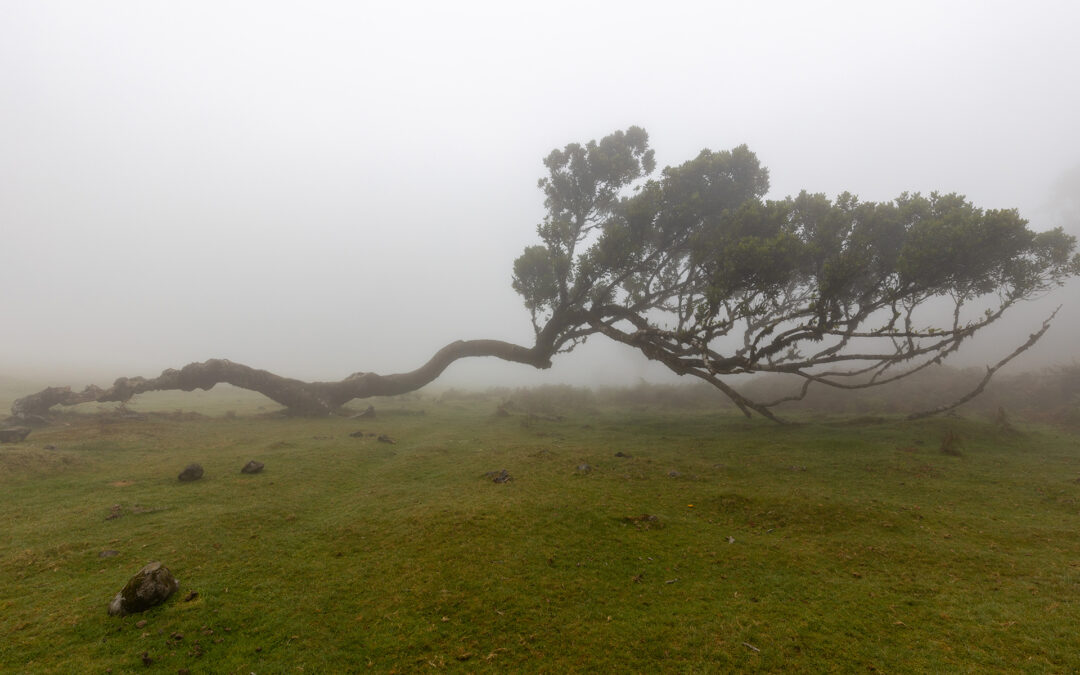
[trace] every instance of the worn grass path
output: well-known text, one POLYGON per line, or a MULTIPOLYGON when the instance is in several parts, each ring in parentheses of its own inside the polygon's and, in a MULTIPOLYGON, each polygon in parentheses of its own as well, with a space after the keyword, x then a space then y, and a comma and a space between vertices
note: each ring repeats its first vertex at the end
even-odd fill
POLYGON ((786 427, 705 413, 575 411, 559 421, 495 416, 492 400, 390 402, 375 420, 290 420, 253 417, 113 421, 86 416, 35 433, 24 443, 0 448, 0 672, 408 672, 440 670, 551 672, 724 672, 750 670, 797 672, 1066 672, 1080 669, 1080 452, 1076 438, 1037 428, 1002 436, 989 423, 951 419, 874 425, 811 423, 786 427), (139 616, 108 618, 105 605, 131 575, 149 560, 161 560, 180 578, 181 590, 165 604, 139 616), (175 477, 191 461, 205 466, 205 479, 182 485, 175 477), (960 457, 941 454, 940 441, 950 429, 961 438, 960 457), (243 476, 238 469, 252 458, 266 463, 264 474, 243 476), (396 445, 348 435, 357 430, 390 435, 396 445), (515 480, 495 485, 482 474, 506 468, 515 480))

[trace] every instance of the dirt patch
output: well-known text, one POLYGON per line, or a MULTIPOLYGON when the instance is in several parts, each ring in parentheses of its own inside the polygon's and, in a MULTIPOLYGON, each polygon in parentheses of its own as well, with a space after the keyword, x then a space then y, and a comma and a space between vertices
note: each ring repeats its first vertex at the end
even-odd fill
POLYGON ((649 514, 640 514, 642 515, 625 517, 621 520, 625 523, 633 525, 637 530, 643 530, 662 529, 664 525, 658 516, 649 514))

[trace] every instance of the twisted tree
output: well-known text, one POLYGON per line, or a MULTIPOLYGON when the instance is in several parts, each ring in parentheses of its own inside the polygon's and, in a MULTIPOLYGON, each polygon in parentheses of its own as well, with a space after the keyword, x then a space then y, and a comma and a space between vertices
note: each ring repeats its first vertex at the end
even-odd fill
MULTIPOLYGON (((141 392, 168 389, 192 390, 227 383, 257 391, 299 414, 328 414, 355 398, 405 393, 435 380, 452 361, 469 356, 490 356, 539 368, 549 367, 552 358, 597 335, 631 346, 676 373, 699 378, 722 390, 748 416, 755 412, 775 421, 774 406, 806 396, 811 385, 850 388, 879 386, 909 376, 957 351, 966 339, 1000 319, 1015 304, 1039 296, 1080 272, 1074 239, 1059 229, 1035 233, 1015 210, 982 210, 955 194, 903 194, 891 202, 862 202, 847 192, 832 200, 818 193, 767 201, 768 172, 745 145, 723 152, 704 150, 695 158, 649 179, 656 166, 645 130, 633 127, 583 145, 575 143, 554 151, 543 161, 549 175, 539 181, 548 215, 537 228, 539 243, 526 249, 513 265, 513 287, 522 297, 535 329, 532 348, 489 339, 450 343, 416 371, 392 375, 356 373, 338 382, 302 382, 220 359, 192 364, 152 379, 120 378, 110 389, 89 388, 80 393, 57 387, 15 401, 15 417, 43 416, 53 405, 95 401, 124 401, 141 392), (725 381, 724 377, 750 373, 786 373, 802 379, 801 387, 776 401, 750 401, 725 381), (948 302, 950 319, 934 323, 928 307, 948 302)), ((940 413, 977 395, 1000 367, 1035 343, 1050 327, 1051 316, 1022 344, 989 368, 983 381, 966 398, 931 411, 940 413)))

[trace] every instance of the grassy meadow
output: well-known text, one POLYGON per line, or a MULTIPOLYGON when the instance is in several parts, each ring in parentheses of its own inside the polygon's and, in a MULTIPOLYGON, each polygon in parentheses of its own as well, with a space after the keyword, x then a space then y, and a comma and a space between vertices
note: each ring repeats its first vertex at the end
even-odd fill
POLYGON ((142 397, 121 414, 109 406, 89 407, 0 450, 0 672, 296 673, 472 671, 489 672, 1065 672, 1080 670, 1080 450, 1076 436, 1042 426, 1018 424, 1008 433, 982 417, 880 422, 808 416, 787 427, 703 408, 593 405, 570 397, 498 411, 500 396, 427 395, 375 401, 375 419, 291 419, 272 416, 259 398, 233 391, 142 397), (132 574, 149 561, 161 560, 181 582, 171 600, 139 616, 107 617, 106 604, 132 574), (176 475, 192 461, 206 468, 203 480, 180 484, 176 475), (239 473, 252 458, 266 464, 261 475, 239 473), (484 474, 504 468, 514 480, 499 485, 484 474), (957 438, 950 455, 941 451, 947 435, 957 438))

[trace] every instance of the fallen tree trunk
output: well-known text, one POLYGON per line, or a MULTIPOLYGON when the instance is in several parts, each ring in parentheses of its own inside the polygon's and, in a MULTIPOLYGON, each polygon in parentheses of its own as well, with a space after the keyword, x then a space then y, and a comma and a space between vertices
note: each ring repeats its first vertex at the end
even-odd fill
POLYGON ((12 416, 18 420, 28 421, 45 417, 54 406, 94 402, 126 402, 136 395, 152 391, 210 389, 216 385, 225 383, 260 393, 285 407, 290 414, 309 416, 327 416, 353 399, 396 395, 416 390, 433 381, 452 363, 461 358, 490 356, 543 369, 550 367, 550 350, 539 346, 531 348, 496 340, 455 341, 442 348, 424 365, 410 372, 386 375, 359 371, 338 382, 304 382, 223 359, 214 359, 164 371, 156 378, 119 378, 108 390, 92 385, 80 392, 74 392, 68 387, 52 387, 17 400, 12 404, 12 416))

